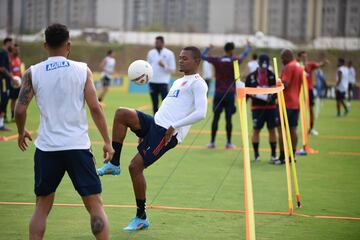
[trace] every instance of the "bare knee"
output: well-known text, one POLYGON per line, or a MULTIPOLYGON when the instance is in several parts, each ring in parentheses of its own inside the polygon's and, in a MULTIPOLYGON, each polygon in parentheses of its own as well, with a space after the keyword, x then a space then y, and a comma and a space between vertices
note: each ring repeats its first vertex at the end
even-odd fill
POLYGON ((144 169, 144 164, 140 161, 142 161, 142 159, 140 160, 139 159, 135 160, 131 161, 131 162, 128 168, 129 168, 129 171, 132 176, 142 173, 142 172, 144 169))
POLYGON ((92 232, 95 236, 99 234, 103 231, 105 226, 105 222, 103 218, 99 216, 92 216, 91 219, 91 228, 92 232))

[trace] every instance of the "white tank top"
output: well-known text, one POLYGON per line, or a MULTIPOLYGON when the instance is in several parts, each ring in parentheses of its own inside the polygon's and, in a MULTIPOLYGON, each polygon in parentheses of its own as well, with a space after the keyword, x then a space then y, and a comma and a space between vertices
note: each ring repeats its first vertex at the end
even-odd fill
POLYGON ((102 74, 110 78, 112 77, 110 76, 114 73, 116 62, 115 58, 107 56, 106 58, 105 56, 105 63, 103 68, 103 72, 102 74))
POLYGON ((40 111, 40 124, 38 132, 38 136, 35 142, 35 146, 43 151, 56 151, 76 149, 90 149, 90 140, 88 134, 88 126, 86 116, 84 90, 87 74, 87 67, 86 63, 72 61, 60 56, 50 57, 46 60, 31 67, 32 82, 34 93, 38 107, 40 111))

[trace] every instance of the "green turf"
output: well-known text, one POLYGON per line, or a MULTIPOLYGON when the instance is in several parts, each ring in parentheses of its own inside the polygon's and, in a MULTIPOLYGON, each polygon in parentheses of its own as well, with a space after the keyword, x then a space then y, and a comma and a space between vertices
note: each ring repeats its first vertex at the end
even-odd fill
MULTIPOLYGON (((294 212, 312 215, 322 215, 360 217, 360 194, 359 190, 360 170, 360 130, 358 126, 360 118, 360 102, 352 102, 350 114, 345 117, 335 118, 335 100, 322 101, 321 115, 315 125, 321 136, 310 138, 311 146, 319 150, 319 154, 305 157, 298 157, 297 169, 303 207, 294 212)), ((225 134, 218 134, 217 146, 215 150, 177 148, 168 153, 145 172, 148 183, 148 205, 158 205, 183 207, 244 210, 244 202, 242 157, 237 150, 224 150, 225 134)), ((149 209, 148 213, 151 223, 150 229, 136 233, 128 233, 121 230, 134 214, 135 209, 117 208, 106 208, 110 223, 112 239, 245 239, 245 219, 242 213, 228 213, 149 209)), ((310 217, 263 215, 255 215, 257 239, 360 239, 360 221, 321 219, 310 217)), ((16 139, 0 143, 1 160, 0 162, 1 188, 0 201, 7 202, 33 202, 33 164, 34 144, 24 154, 17 148, 16 139)), ((262 161, 251 164, 252 170, 255 210, 260 211, 287 211, 287 192, 284 166, 275 166, 268 164, 269 152, 261 152, 262 161)), ((48 220, 46 239, 91 239, 88 216, 83 207, 58 207, 53 208, 48 220)), ((135 146, 124 146, 121 163, 123 171, 120 177, 102 177, 104 204, 134 204, 131 182, 127 169, 129 162, 136 151, 135 146)), ((0 239, 27 239, 27 225, 34 206, 0 205, 0 239)), ((117 106, 140 107, 150 104, 149 95, 121 93, 115 90, 110 92, 106 99, 105 114, 110 125, 117 106)), ((81 203, 81 199, 74 190, 68 177, 66 175, 57 192, 55 203, 81 203)), ((209 139, 209 134, 198 134, 191 131, 183 145, 205 146, 209 139)), ((32 130, 36 130, 39 120, 38 111, 33 102, 29 109, 27 128, 32 130)), ((234 118, 234 145, 241 146, 241 140, 238 114, 234 118)), ((192 129, 210 130, 212 113, 209 111, 207 119, 195 125, 192 129)), ((92 140, 101 141, 100 137, 90 119, 90 135, 92 140)), ((97 166, 101 165, 101 145, 94 145, 93 149, 97 158, 97 166)), ((266 131, 262 135, 260 148, 269 148, 266 131)), ((130 133, 125 142, 136 143, 136 138, 130 133)), ((16 134, 14 123, 8 125, 14 130, 6 135, 16 134)), ((219 130, 224 130, 225 124, 223 119, 219 126, 219 130)), ((150 113, 150 109, 144 111, 150 113)))

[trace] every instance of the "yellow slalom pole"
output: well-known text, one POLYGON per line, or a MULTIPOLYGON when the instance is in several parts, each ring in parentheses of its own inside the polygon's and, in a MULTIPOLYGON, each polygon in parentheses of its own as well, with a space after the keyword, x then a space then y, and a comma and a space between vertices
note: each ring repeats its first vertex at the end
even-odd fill
POLYGON ((307 127, 306 122, 307 122, 306 118, 305 103, 306 105, 305 100, 304 85, 301 86, 300 95, 300 100, 299 98, 300 104, 300 111, 301 125, 301 129, 303 146, 303 150, 305 154, 307 153, 308 145, 307 127))
MULTIPOLYGON (((292 171, 294 180, 295 190, 296 194, 297 206, 299 209, 301 206, 300 197, 297 174, 295 161, 293 148, 291 139, 290 130, 287 114, 285 102, 283 93, 281 92, 280 98, 281 104, 282 102, 281 106, 283 110, 285 123, 285 127, 287 136, 289 150, 290 154, 292 171)), ((275 72, 275 76, 278 76, 278 70, 276 58, 274 58, 275 72)))
POLYGON ((243 154, 244 170, 244 182, 245 202, 246 240, 256 240, 255 231, 255 219, 253 198, 252 181, 251 175, 250 158, 250 153, 248 135, 247 111, 246 106, 246 98, 245 85, 240 80, 240 76, 239 65, 237 60, 233 61, 234 72, 234 76, 236 81, 237 89, 238 96, 237 97, 239 108, 239 113, 241 129, 243 146, 242 150, 243 154))
MULTIPOLYGON (((285 156, 286 176, 287 180, 288 196, 288 202, 289 214, 291 215, 293 212, 292 190, 291 176, 290 171, 289 156, 288 147, 288 143, 286 135, 284 114, 283 107, 282 108, 283 102, 279 99, 283 98, 283 93, 281 90, 277 95, 278 99, 279 111, 281 127, 281 131, 283 142, 284 152, 285 156)), ((274 58, 273 59, 275 74, 275 78, 279 81, 278 69, 277 60, 278 59, 274 58)))

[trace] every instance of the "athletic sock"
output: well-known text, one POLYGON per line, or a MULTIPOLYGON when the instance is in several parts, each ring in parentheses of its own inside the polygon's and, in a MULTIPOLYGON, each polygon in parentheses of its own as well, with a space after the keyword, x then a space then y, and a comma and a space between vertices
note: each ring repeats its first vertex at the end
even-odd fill
POLYGON ((0 117, 0 128, 4 127, 4 118, 2 117, 0 117))
POLYGON ((277 143, 275 142, 270 142, 271 150, 271 155, 272 157, 276 157, 276 147, 277 143))
POLYGON ((137 207, 136 217, 140 218, 141 219, 146 219, 147 215, 146 217, 146 209, 145 211, 146 205, 146 199, 144 200, 136 199, 136 203, 137 207))
POLYGON ((14 116, 14 111, 11 111, 11 119, 14 119, 15 115, 14 116))
POLYGON ((280 150, 279 160, 284 160, 285 158, 285 154, 283 150, 281 152, 280 150))
POLYGON ((120 164, 120 159, 121 151, 123 144, 116 142, 112 141, 112 146, 115 151, 115 152, 111 161, 110 161, 112 165, 119 166, 120 164))
POLYGON ((259 150, 258 152, 259 145, 258 141, 257 143, 253 142, 253 146, 255 157, 256 159, 259 155, 259 150))

